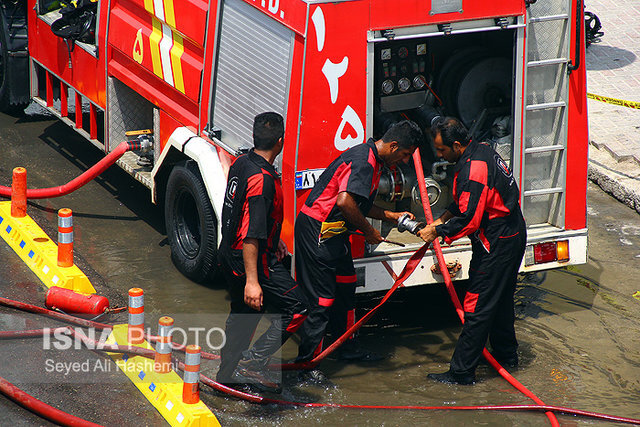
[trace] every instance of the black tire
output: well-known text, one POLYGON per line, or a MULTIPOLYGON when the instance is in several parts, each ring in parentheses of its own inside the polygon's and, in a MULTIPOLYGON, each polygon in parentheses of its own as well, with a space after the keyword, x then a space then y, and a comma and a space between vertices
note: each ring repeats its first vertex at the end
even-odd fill
POLYGON ((26 20, 26 2, 14 1, 16 2, 3 2, 0 6, 0 111, 15 115, 22 114, 29 102, 28 58, 26 37, 27 33, 26 20))
POLYGON ((217 271, 217 219, 196 163, 190 161, 174 166, 168 178, 165 196, 165 219, 168 238, 170 244, 172 261, 180 272, 190 279, 200 283, 212 280, 217 271))

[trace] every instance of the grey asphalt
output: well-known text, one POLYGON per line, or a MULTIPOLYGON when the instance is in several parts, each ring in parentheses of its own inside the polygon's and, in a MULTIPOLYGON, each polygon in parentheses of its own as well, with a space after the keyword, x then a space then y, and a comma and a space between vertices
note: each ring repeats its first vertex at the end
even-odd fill
MULTIPOLYGON (((587 92, 597 95, 639 103, 640 99, 640 62, 637 58, 640 54, 640 4, 635 0, 587 0, 586 10, 595 13, 600 20, 604 34, 599 41, 586 48, 587 92)), ((620 201, 640 213, 640 110, 606 103, 589 98, 588 103, 590 151, 589 179, 620 201)))

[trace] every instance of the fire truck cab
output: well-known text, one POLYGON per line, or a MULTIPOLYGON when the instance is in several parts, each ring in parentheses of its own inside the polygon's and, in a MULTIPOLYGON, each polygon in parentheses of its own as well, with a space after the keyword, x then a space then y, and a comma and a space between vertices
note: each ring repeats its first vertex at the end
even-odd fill
MULTIPOLYGON (((528 227, 528 245, 521 271, 528 272, 587 262, 586 200, 588 148, 582 2, 578 0, 500 0, 489 2, 462 0, 104 0, 78 2, 82 35, 64 38, 53 33, 69 10, 57 0, 16 0, 17 13, 3 6, 3 39, 17 41, 20 34, 28 35, 28 48, 6 53, 11 44, 2 43, 3 63, 25 71, 4 74, 0 99, 3 107, 21 104, 30 98, 50 110, 106 154, 128 138, 127 131, 151 130, 140 137, 151 143, 149 151, 127 153, 117 163, 150 189, 152 199, 164 206, 173 262, 187 276, 198 281, 208 280, 215 273, 220 216, 229 164, 252 146, 252 118, 262 111, 275 111, 285 116, 285 146, 275 165, 282 174, 285 216, 282 236, 295 257, 293 234, 294 219, 319 174, 339 153, 370 138, 379 138, 391 123, 409 117, 426 130, 436 115, 454 115, 465 123, 475 139, 490 142, 512 171, 521 189, 521 204, 528 227), (27 16, 21 28, 11 27, 11 17, 27 16), (25 57, 24 65, 15 65, 18 57, 25 57)), ((384 243, 371 248, 355 235, 351 241, 362 293, 388 289, 393 282, 381 261, 387 261, 397 273, 422 242, 417 237, 377 222, 382 235, 407 245, 402 248, 384 243)), ((388 209, 411 211, 424 219, 414 166, 410 163, 382 173, 377 202, 388 209)), ((436 158, 429 138, 420 149, 433 217, 439 216, 451 201, 452 167, 436 158)), ((472 249, 467 238, 443 249, 446 261, 461 267, 454 279, 466 279, 472 249)), ((444 281, 432 268, 436 259, 429 251, 416 271, 404 284, 408 286, 444 281)))

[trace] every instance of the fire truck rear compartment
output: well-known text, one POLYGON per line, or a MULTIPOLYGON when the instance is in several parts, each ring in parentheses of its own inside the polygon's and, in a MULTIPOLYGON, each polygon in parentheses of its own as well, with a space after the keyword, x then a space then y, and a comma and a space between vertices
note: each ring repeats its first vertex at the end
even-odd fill
MULTIPOLYGON (((496 31, 489 31, 377 42, 374 47, 373 138, 380 138, 391 124, 407 118, 416 121, 425 131, 425 141, 420 150, 423 162, 424 173, 434 218, 440 216, 451 202, 452 167, 436 157, 428 130, 433 119, 438 116, 455 116, 462 120, 476 140, 488 141, 507 163, 511 165, 513 149, 514 85, 515 30, 505 29, 496 31)), ((420 220, 425 221, 413 162, 384 172, 380 182, 377 204, 396 211, 410 211, 420 220)), ((421 240, 407 232, 401 233, 389 223, 374 220, 374 224, 385 238, 407 244, 405 248, 384 243, 369 250, 370 255, 403 251, 421 244, 421 240)))

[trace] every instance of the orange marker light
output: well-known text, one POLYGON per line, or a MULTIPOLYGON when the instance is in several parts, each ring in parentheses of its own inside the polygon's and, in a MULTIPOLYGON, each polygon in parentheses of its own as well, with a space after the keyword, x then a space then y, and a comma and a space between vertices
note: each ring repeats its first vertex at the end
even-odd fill
POLYGON ((564 240, 562 241, 558 241, 557 244, 557 261, 560 262, 566 262, 570 260, 569 251, 569 242, 568 240, 564 240))

